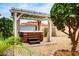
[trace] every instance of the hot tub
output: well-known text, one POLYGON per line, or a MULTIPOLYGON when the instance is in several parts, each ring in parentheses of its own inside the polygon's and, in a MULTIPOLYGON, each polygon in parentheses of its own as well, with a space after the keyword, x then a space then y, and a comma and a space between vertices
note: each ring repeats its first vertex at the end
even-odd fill
POLYGON ((39 42, 43 41, 43 31, 23 31, 19 32, 21 39, 22 37, 22 42, 26 43, 33 42, 39 42))

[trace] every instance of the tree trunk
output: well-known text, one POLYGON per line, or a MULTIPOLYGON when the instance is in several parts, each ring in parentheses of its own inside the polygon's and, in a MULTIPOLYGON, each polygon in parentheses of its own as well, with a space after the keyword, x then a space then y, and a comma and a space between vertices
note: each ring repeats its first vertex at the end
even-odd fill
POLYGON ((71 35, 72 46, 71 51, 72 56, 76 56, 75 55, 77 44, 75 36, 76 38, 76 31, 74 29, 74 31, 71 35))
MULTIPOLYGON (((71 52, 72 56, 75 56, 75 52, 76 50, 77 44, 73 44, 72 47, 71 52)), ((74 43, 75 43, 75 42, 74 41, 74 43)))

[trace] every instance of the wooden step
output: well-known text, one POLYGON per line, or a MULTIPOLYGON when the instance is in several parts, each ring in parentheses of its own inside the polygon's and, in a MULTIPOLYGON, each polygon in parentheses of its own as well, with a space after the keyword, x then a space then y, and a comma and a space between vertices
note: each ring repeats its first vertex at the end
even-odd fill
POLYGON ((36 41, 29 41, 29 44, 36 44, 41 42, 38 40, 34 40, 36 41))
POLYGON ((38 38, 29 38, 29 41, 33 41, 40 40, 38 38))

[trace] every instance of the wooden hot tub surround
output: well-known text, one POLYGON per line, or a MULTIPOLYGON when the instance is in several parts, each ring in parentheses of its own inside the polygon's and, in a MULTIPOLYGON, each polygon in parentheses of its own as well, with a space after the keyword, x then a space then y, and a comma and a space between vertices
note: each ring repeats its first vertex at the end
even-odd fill
POLYGON ((22 42, 27 43, 29 43, 30 39, 32 41, 37 41, 37 40, 41 42, 43 39, 43 32, 35 31, 28 31, 26 32, 20 32, 20 37, 22 38, 22 42))

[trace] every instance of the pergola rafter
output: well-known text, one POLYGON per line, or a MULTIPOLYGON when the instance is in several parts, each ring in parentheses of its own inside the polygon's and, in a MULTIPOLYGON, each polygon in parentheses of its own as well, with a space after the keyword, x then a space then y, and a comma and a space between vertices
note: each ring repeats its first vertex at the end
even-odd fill
POLYGON ((38 19, 39 20, 48 19, 48 17, 49 15, 44 13, 36 12, 30 10, 26 10, 22 9, 13 8, 10 10, 12 17, 14 13, 18 13, 17 16, 20 14, 24 14, 21 16, 21 19, 29 19, 34 20, 38 19))
MULTIPOLYGON (((14 24, 13 27, 14 27, 14 36, 17 37, 18 33, 19 30, 18 30, 18 26, 17 25, 20 25, 20 21, 18 21, 19 23, 17 23, 17 20, 19 20, 19 19, 28 19, 28 20, 35 20, 39 22, 39 20, 48 20, 48 41, 50 41, 51 38, 51 33, 52 33, 51 30, 52 28, 51 28, 52 26, 51 26, 51 21, 48 14, 45 14, 45 13, 35 12, 35 11, 31 11, 31 10, 17 9, 17 8, 12 8, 12 9, 10 9, 11 14, 13 16, 14 24)), ((40 23, 38 23, 38 25, 37 26, 40 26, 40 23)), ((38 28, 39 28, 39 27, 38 28)), ((39 29, 38 30, 39 30, 39 29)))

